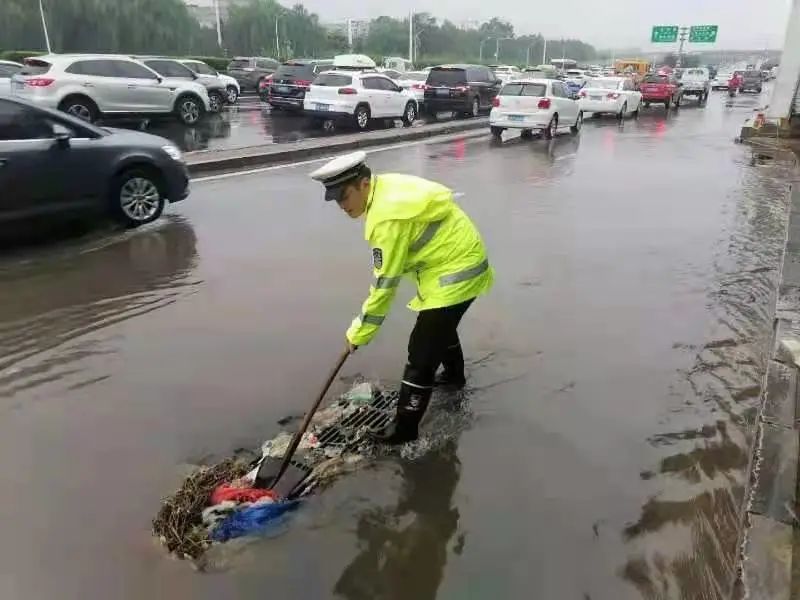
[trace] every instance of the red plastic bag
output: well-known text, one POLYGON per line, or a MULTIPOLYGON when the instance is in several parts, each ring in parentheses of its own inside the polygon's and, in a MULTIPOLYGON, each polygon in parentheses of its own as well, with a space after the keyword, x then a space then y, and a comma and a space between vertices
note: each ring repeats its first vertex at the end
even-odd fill
POLYGON ((274 500, 278 497, 272 490, 264 489, 258 489, 250 487, 240 487, 233 483, 219 485, 212 493, 210 499, 211 505, 216 505, 225 501, 244 502, 254 502, 263 498, 269 498, 274 500))

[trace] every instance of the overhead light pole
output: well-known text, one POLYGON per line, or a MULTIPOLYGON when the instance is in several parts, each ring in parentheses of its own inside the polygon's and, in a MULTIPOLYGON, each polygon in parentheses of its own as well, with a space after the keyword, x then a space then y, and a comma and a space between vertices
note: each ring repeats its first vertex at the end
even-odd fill
POLYGON ((499 37, 497 38, 496 39, 496 43, 495 62, 499 62, 500 41, 509 40, 515 39, 512 37, 499 37))
POLYGON ((39 0, 39 7, 42 24, 46 45, 47 52, 51 54, 51 46, 47 26, 43 7, 42 0, 39 0))
POLYGON ((479 62, 483 62, 483 55, 482 53, 483 49, 483 45, 494 38, 490 36, 480 42, 479 51, 479 62))

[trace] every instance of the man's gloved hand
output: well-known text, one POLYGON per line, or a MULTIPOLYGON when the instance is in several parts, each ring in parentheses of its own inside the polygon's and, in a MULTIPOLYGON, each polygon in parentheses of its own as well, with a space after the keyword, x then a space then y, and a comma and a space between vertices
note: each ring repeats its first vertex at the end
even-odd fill
POLYGON ((353 345, 346 337, 346 348, 349 354, 353 354, 358 348, 358 346, 353 345))

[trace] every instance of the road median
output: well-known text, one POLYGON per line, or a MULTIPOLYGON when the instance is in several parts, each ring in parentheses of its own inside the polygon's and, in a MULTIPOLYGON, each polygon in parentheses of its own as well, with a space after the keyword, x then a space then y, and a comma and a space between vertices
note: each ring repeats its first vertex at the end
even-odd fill
POLYGON ((407 128, 399 128, 311 139, 291 144, 275 144, 252 146, 237 149, 221 150, 210 150, 187 153, 186 158, 191 175, 269 165, 313 158, 339 152, 429 138, 437 136, 483 129, 488 130, 488 117, 462 121, 452 121, 407 128))

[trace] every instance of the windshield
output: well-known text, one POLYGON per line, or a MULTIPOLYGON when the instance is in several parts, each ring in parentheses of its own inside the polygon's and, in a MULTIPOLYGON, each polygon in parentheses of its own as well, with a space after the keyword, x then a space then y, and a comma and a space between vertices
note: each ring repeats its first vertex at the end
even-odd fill
POLYGON ((234 59, 228 64, 228 69, 244 69, 250 67, 250 59, 234 59))
POLYGON ((292 78, 312 80, 314 75, 314 69, 313 65, 301 64, 293 63, 295 64, 284 64, 279 67, 274 77, 276 79, 292 78))
POLYGON ((644 83, 661 84, 668 83, 669 79, 667 75, 657 75, 651 74, 644 77, 644 83))
POLYGON ((582 76, 585 74, 581 71, 575 70, 567 70, 565 75, 572 76, 582 76))
POLYGON ((402 75, 402 79, 408 80, 419 81, 427 81, 428 73, 416 72, 407 72, 402 75))
POLYGON ((328 73, 322 73, 313 81, 313 85, 317 86, 332 87, 338 87, 350 85, 352 84, 352 77, 344 75, 328 73))
POLYGON ((617 80, 609 79, 596 79, 589 82, 586 87, 591 89, 614 90, 618 89, 621 83, 617 80))
POLYGON ((24 66, 20 72, 20 75, 40 75, 48 72, 51 67, 51 64, 45 61, 37 59, 26 59, 24 66))
POLYGON ((448 86, 465 85, 467 80, 465 69, 434 69, 429 73, 427 81, 430 85, 448 86))
POLYGON ((144 63, 159 74, 165 77, 175 78, 194 79, 194 75, 189 68, 182 64, 171 60, 145 60, 144 63))
POLYGON ((216 71, 209 66, 205 63, 197 61, 199 62, 193 62, 183 63, 196 73, 206 75, 217 75, 216 71))
POLYGON ((500 92, 500 96, 528 96, 541 97, 546 95, 546 85, 538 83, 511 83, 503 87, 500 92))

